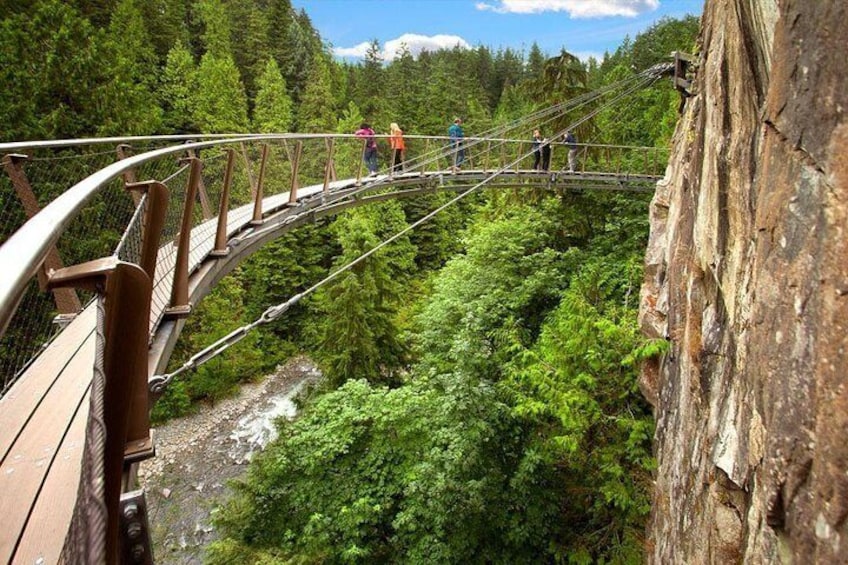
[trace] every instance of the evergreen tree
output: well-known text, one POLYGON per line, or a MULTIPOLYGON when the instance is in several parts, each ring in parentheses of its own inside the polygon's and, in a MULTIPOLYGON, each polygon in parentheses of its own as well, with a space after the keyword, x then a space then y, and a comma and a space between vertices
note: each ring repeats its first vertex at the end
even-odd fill
POLYGON ((293 9, 289 0, 277 0, 272 2, 268 16, 268 34, 270 48, 290 89, 293 100, 299 102, 307 87, 314 58, 322 48, 320 40, 305 12, 297 12, 293 9))
POLYGON ((501 92, 495 82, 494 63, 491 51, 488 47, 481 45, 476 48, 476 68, 473 73, 477 78, 486 95, 489 106, 489 112, 494 113, 501 92))
POLYGON ((111 79, 108 75, 109 64, 104 47, 104 33, 94 28, 89 21, 71 6, 59 0, 37 0, 2 20, 0 24, 0 72, 4 86, 4 94, 0 99, 0 120, 4 124, 2 136, 9 141, 32 139, 85 137, 94 135, 99 127, 104 109, 100 106, 103 85, 111 79))
POLYGON ((193 116, 201 131, 205 133, 225 133, 244 132, 248 125, 246 96, 235 64, 230 57, 218 58, 210 52, 204 55, 197 70, 196 79, 197 90, 191 98, 191 104, 193 116))
POLYGON ((375 123, 381 123, 383 116, 383 100, 385 95, 383 62, 380 45, 377 40, 372 40, 366 54, 362 65, 355 95, 359 106, 366 118, 375 123))
POLYGON ((307 85, 302 97, 297 116, 297 131, 312 133, 334 131, 336 123, 336 115, 335 110, 330 102, 333 100, 331 76, 328 66, 332 64, 323 53, 319 53, 315 56, 307 85))
POLYGON ((537 43, 534 41, 529 52, 526 68, 525 77, 530 80, 539 79, 542 75, 544 69, 545 57, 537 43))
POLYGON ((292 118, 292 102, 287 92, 285 83, 275 59, 269 59, 266 64, 264 72, 257 82, 258 88, 254 112, 254 129, 259 132, 286 132, 290 130, 292 118))
MULTIPOLYGON (((320 354, 326 375, 332 385, 338 386, 347 380, 363 378, 373 382, 395 383, 394 371, 403 364, 405 348, 399 340, 395 318, 398 305, 400 280, 398 276, 411 266, 414 253, 408 239, 396 248, 378 252, 344 272, 315 299, 322 314, 320 354)), ((340 268, 376 246, 381 238, 379 234, 388 228, 403 222, 403 213, 395 203, 396 207, 385 209, 394 213, 383 215, 380 224, 375 220, 374 211, 356 210, 345 214, 336 220, 334 228, 342 247, 342 254, 336 261, 335 268, 340 268)))
POLYGON ((220 60, 232 57, 231 23, 226 5, 223 0, 201 0, 195 6, 205 27, 202 37, 207 53, 220 60))
POLYGON ((260 4, 253 1, 248 2, 238 1, 228 3, 228 14, 230 21, 236 24, 231 26, 231 33, 233 44, 239 47, 231 52, 244 83, 249 102, 254 103, 260 86, 258 80, 265 72, 268 59, 272 57, 272 52, 268 39, 268 23, 266 14, 262 10, 260 4))
POLYGON ((162 73, 161 85, 159 90, 161 103, 164 110, 164 124, 167 129, 176 133, 188 133, 198 131, 198 127, 193 120, 194 110, 192 106, 193 96, 197 89, 195 82, 197 78, 195 65, 190 52, 179 40, 168 53, 165 66, 162 73))
POLYGON ((159 0, 143 2, 138 4, 150 40, 155 52, 158 61, 164 62, 172 47, 179 42, 185 46, 190 45, 192 39, 190 26, 191 16, 191 0, 159 0))
POLYGON ((145 26, 139 0, 119 0, 108 29, 106 48, 112 62, 113 79, 104 85, 102 93, 104 99, 103 106, 106 112, 97 132, 101 135, 136 135, 155 133, 162 125, 162 111, 154 92, 158 71, 156 54, 145 26))
POLYGON ((388 114, 390 121, 399 123, 401 128, 406 131, 418 131, 419 116, 425 109, 421 107, 420 101, 422 90, 422 82, 417 73, 416 63, 408 48, 404 45, 399 51, 396 58, 386 70, 387 77, 384 97, 387 103, 386 113, 388 114))

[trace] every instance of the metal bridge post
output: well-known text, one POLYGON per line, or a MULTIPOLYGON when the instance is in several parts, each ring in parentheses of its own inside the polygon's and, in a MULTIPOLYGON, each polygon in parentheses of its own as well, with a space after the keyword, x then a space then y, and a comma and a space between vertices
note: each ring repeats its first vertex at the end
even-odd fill
POLYGON ((127 184, 126 189, 135 193, 147 193, 147 200, 143 226, 143 233, 139 265, 153 281, 158 255, 160 236, 164 226, 169 197, 168 187, 161 182, 149 180, 144 182, 127 184))
POLYGON ((268 143, 263 143, 258 181, 257 182, 254 203, 253 216, 250 225, 256 226, 263 224, 262 213, 262 203, 264 195, 264 179, 269 148, 268 143))
POLYGON ((523 142, 519 140, 518 145, 518 150, 516 158, 515 169, 513 170, 517 173, 520 169, 521 158, 523 154, 522 152, 523 150, 523 142))
POLYGON ((430 152, 430 139, 429 136, 426 140, 425 144, 424 159, 422 169, 422 177, 426 172, 427 162, 429 158, 430 152))
POLYGON ((451 174, 456 174, 457 170, 457 165, 459 157, 460 146, 461 140, 457 140, 451 139, 450 144, 452 158, 451 169, 451 174))
POLYGON ((502 169, 505 165, 506 161, 506 141, 501 141, 500 161, 498 165, 498 169, 502 169))
POLYGON ((329 193, 329 186, 331 178, 334 174, 334 165, 333 161, 334 157, 335 138, 330 138, 325 140, 325 144, 328 154, 325 169, 324 180, 322 192, 325 194, 329 193))
MULTIPOLYGON (((3 167, 10 179, 28 219, 36 215, 41 210, 22 165, 29 156, 18 154, 7 154, 2 159, 3 167)), ((60 316, 71 317, 77 314, 82 308, 81 304, 76 292, 72 289, 66 288, 53 290, 54 299, 60 316)), ((63 267, 57 248, 53 246, 47 254, 44 262, 38 272, 39 287, 43 290, 46 288, 48 273, 53 270, 57 270, 63 267)))
POLYGON ((245 169, 250 185, 251 193, 251 197, 254 198, 256 197, 256 183, 252 173, 250 161, 247 152, 246 146, 244 142, 240 142, 241 151, 241 155, 244 161, 245 165, 245 169))
POLYGON ((232 148, 226 148, 227 160, 223 181, 222 191, 219 205, 215 244, 213 249, 210 254, 218 257, 227 255, 229 252, 227 245, 227 219, 229 208, 229 199, 235 156, 235 150, 232 148))
POLYGON ((362 177, 365 154, 367 147, 367 138, 362 139, 362 149, 360 154, 359 165, 355 182, 355 186, 361 186, 361 181, 362 177))
POLYGON ((152 288, 151 280, 141 267, 110 257, 63 269, 52 275, 49 284, 51 288, 74 286, 101 293, 103 302, 103 341, 102 376, 98 379, 96 370, 91 390, 91 411, 85 449, 97 460, 85 460, 83 477, 103 485, 102 500, 97 496, 79 498, 75 513, 97 512, 92 507, 105 506, 105 539, 97 540, 105 545, 105 561, 109 564, 120 563, 122 540, 120 533, 120 501, 123 478, 129 464, 141 459, 135 441, 128 443, 131 435, 140 432, 137 425, 146 430, 147 449, 143 453, 147 456, 154 454, 149 439, 149 428, 147 394, 147 358, 150 304, 152 288))
POLYGON ((193 215, 193 208, 202 167, 202 161, 196 157, 190 157, 190 171, 183 208, 180 230, 177 241, 177 251, 175 263, 170 304, 169 308, 164 312, 167 317, 187 317, 191 311, 191 306, 188 299, 188 271, 193 215))
POLYGON ((296 143, 294 155, 291 164, 292 175, 290 188, 288 205, 292 206, 297 204, 297 194, 299 186, 298 178, 300 161, 302 154, 302 148, 303 144, 302 140, 298 140, 296 143))
POLYGON ((491 141, 487 141, 485 159, 484 157, 483 169, 484 175, 489 169, 490 156, 491 148, 491 141))
MULTIPOLYGON (((127 144, 119 144, 116 148, 117 157, 119 161, 131 156, 131 146, 127 144)), ((137 179, 135 169, 128 169, 122 173, 125 185, 125 187, 137 182, 137 179)), ((137 207, 141 199, 141 194, 136 191, 129 191, 133 200, 134 205, 137 207)))
MULTIPOLYGON (((212 212, 210 202, 203 178, 202 173, 201 173, 198 178, 197 188, 203 217, 204 220, 208 220, 212 218, 212 212)), ((194 149, 189 149, 188 153, 190 158, 198 158, 194 149)))

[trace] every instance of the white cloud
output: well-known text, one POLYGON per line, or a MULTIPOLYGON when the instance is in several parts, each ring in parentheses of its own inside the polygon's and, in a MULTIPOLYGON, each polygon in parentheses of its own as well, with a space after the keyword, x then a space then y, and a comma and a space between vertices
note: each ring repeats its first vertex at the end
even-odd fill
POLYGON ((498 0, 496 4, 481 1, 476 4, 477 10, 487 10, 500 13, 535 14, 551 11, 556 12, 566 12, 573 18, 590 18, 614 16, 634 17, 646 12, 656 10, 660 5, 660 0, 498 0))
POLYGON ((333 52, 336 56, 361 58, 365 56, 370 46, 370 42, 364 42, 355 46, 346 48, 341 48, 337 47, 333 48, 333 52))
POLYGON ((599 62, 603 60, 604 54, 602 53, 591 51, 580 51, 574 52, 568 51, 573 55, 582 61, 582 62, 587 63, 590 58, 595 58, 599 62))
MULTIPOLYGON (((394 60, 402 46, 406 45, 412 55, 416 56, 423 51, 435 51, 443 48, 450 49, 456 46, 463 48, 470 48, 469 43, 459 36, 451 35, 439 35, 429 36, 407 33, 397 38, 385 42, 381 55, 384 61, 394 60)), ((355 46, 346 48, 334 48, 333 52, 337 56, 359 58, 363 58, 370 47, 370 42, 364 42, 355 46)))

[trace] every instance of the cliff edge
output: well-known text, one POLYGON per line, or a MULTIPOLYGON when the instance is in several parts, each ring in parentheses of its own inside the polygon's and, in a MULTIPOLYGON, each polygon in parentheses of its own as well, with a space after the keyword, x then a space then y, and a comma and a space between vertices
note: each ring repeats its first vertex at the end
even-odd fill
POLYGON ((669 354, 642 369, 641 388, 654 407, 657 421, 655 444, 658 465, 649 535, 649 561, 659 563, 847 563, 848 559, 848 240, 848 123, 848 4, 842 0, 707 0, 704 10, 693 97, 689 98, 674 138, 671 163, 651 205, 651 231, 641 303, 641 324, 648 336, 670 340, 669 354))

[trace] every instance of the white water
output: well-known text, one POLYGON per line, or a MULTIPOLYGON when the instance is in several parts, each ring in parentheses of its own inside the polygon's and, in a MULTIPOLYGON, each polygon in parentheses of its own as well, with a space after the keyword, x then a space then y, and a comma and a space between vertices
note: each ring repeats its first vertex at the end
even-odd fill
POLYGON ((293 419, 297 412, 293 399, 300 393, 302 389, 316 377, 320 376, 320 372, 313 368, 309 373, 309 378, 303 380, 285 394, 267 399, 260 411, 244 416, 238 421, 236 429, 229 436, 233 443, 227 452, 232 460, 240 464, 246 461, 250 461, 254 453, 262 450, 265 446, 276 438, 278 434, 275 424, 276 419, 283 417, 289 420, 293 419))

